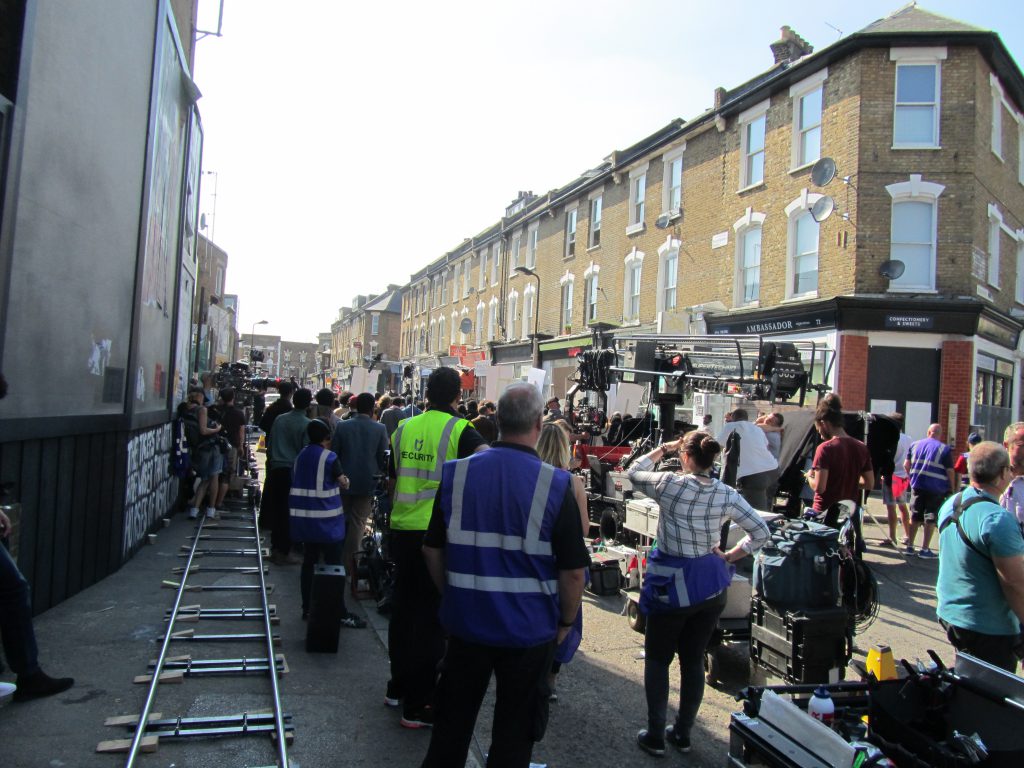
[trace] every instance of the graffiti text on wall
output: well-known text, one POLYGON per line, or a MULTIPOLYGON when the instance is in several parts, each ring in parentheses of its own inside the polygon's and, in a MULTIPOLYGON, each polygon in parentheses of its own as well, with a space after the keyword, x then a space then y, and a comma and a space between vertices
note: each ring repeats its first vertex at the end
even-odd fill
POLYGON ((157 520, 167 512, 176 500, 179 480, 170 473, 170 453, 172 446, 172 424, 167 424, 136 435, 128 444, 125 509, 122 558, 127 558, 157 520))

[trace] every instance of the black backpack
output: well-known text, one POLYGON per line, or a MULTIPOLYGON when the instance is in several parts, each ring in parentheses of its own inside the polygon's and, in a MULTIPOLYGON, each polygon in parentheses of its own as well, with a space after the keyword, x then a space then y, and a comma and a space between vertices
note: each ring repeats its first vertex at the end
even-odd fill
POLYGON ((755 593, 774 608, 790 610, 809 610, 835 607, 840 601, 838 530, 810 521, 789 521, 773 532, 770 540, 755 556, 753 587, 755 593))

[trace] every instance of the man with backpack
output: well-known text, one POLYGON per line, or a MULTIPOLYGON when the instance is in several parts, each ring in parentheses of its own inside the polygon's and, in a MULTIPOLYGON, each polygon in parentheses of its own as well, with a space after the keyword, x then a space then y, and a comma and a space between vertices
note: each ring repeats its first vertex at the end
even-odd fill
POLYGON ((969 454, 970 486, 945 502, 938 513, 940 549, 937 589, 937 614, 951 644, 957 649, 1014 673, 1021 648, 1020 628, 1024 620, 1024 539, 1013 515, 999 505, 999 499, 1014 476, 1006 448, 994 442, 981 442, 969 454))

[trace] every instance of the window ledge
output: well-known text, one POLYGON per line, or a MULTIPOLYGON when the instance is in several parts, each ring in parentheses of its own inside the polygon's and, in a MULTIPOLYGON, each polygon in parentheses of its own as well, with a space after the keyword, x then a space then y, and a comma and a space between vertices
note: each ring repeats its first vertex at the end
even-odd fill
POLYGON ((993 148, 992 153, 996 158, 997 158, 1000 163, 1005 163, 1005 161, 1003 157, 1000 152, 996 152, 993 148))
POLYGON ((741 194, 762 188, 766 186, 765 182, 766 181, 762 180, 758 182, 741 188, 737 190, 737 194, 741 194))
POLYGON ((645 229, 645 225, 643 221, 638 223, 632 224, 627 226, 625 231, 627 236, 643 232, 645 229))
POLYGON ((791 168, 788 173, 792 175, 805 171, 813 167, 815 162, 818 160, 797 166, 791 168))
POLYGON ((732 309, 752 309, 760 307, 760 300, 750 302, 735 304, 732 309))
POLYGON ((596 251, 600 249, 602 245, 598 244, 596 245, 588 246, 586 250, 588 252, 596 251))
POLYGON ((780 304, 789 304, 796 303, 816 299, 820 296, 816 290, 802 294, 794 295, 786 298, 781 301, 780 304))
POLYGON ((939 291, 933 288, 917 287, 896 287, 890 286, 887 290, 888 293, 920 294, 933 295, 938 295, 939 291))
POLYGON ((938 151, 942 149, 942 147, 938 145, 913 145, 909 144, 905 145, 900 145, 892 144, 891 149, 895 151, 916 150, 938 151))

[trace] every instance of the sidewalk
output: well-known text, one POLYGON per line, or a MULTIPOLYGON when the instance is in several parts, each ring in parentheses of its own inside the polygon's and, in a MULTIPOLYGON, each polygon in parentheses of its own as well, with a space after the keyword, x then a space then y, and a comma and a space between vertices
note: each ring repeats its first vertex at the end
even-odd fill
MULTIPOLYGON (((163 630, 163 612, 173 604, 174 591, 159 586, 182 561, 175 555, 192 530, 192 523, 179 516, 119 572, 36 619, 43 667, 53 675, 74 675, 77 685, 62 695, 25 704, 9 704, 0 710, 0 741, 3 745, 3 764, 18 767, 76 766, 108 768, 123 765, 123 756, 94 754, 98 741, 124 736, 124 731, 103 727, 106 717, 140 712, 146 687, 130 682, 159 651, 155 639, 163 630)), ((268 583, 276 585, 271 597, 282 619, 278 631, 290 669, 281 682, 283 709, 292 714, 296 737, 289 755, 298 766, 418 766, 426 750, 430 732, 403 730, 398 723, 400 712, 383 706, 383 692, 389 673, 386 646, 386 618, 377 614, 370 600, 349 606, 369 620, 369 630, 342 629, 339 654, 307 654, 304 649, 305 626, 299 611, 298 566, 271 567, 268 583)), ((627 627, 620 598, 588 595, 584 597, 585 631, 579 654, 558 677, 559 702, 552 705, 547 737, 534 750, 534 761, 558 768, 601 765, 644 766, 648 759, 635 747, 635 731, 646 726, 642 652, 644 638, 627 627)), ((890 644, 898 658, 924 657, 929 647, 951 662, 952 652, 934 617, 936 564, 876 546, 883 533, 868 520, 864 530, 869 543, 868 561, 881 584, 882 610, 876 623, 856 640, 864 651, 877 641, 890 644)), ((707 690, 694 737, 694 751, 688 757, 668 756, 665 765, 721 766, 726 758, 729 715, 740 708, 733 695, 746 684, 747 646, 730 646, 722 664, 724 687, 707 690)), ((193 680, 159 691, 155 709, 167 716, 235 712, 260 706, 261 678, 193 680)), ((142 756, 138 765, 222 768, 273 765, 273 753, 265 736, 161 744, 157 753, 142 756)), ((494 686, 481 712, 471 756, 488 747, 494 686)), ((673 673, 670 710, 678 703, 678 674, 673 673)), ((198 656, 220 655, 208 644, 198 656)), ((881 523, 884 510, 872 504, 872 511, 881 523)))

